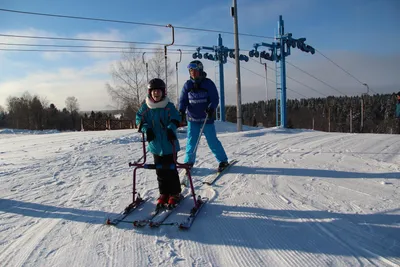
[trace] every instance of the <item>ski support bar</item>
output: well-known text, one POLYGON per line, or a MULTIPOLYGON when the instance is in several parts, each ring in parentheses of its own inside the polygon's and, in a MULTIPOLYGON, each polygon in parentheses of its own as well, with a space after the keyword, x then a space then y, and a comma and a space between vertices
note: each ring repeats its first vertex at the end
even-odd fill
POLYGON ((188 177, 192 194, 194 202, 194 207, 197 208, 199 207, 199 203, 197 201, 195 192, 192 179, 190 170, 192 166, 189 164, 179 163, 177 160, 177 154, 175 145, 174 141, 172 141, 173 151, 173 158, 177 169, 181 168, 185 169, 188 177))
MULTIPOLYGON (((135 167, 133 171, 133 199, 132 203, 133 203, 137 200, 135 196, 136 196, 137 192, 136 191, 136 175, 137 169, 143 168, 146 169, 167 169, 171 170, 176 169, 176 165, 174 164, 146 164, 146 160, 147 160, 146 156, 147 152, 146 151, 144 134, 142 131, 142 143, 143 155, 138 161, 134 161, 133 163, 129 162, 129 167, 135 167), (139 161, 143 159, 142 163, 139 161)), ((140 131, 141 129, 142 123, 140 123, 139 128, 140 131)))
MULTIPOLYGON (((133 171, 133 192, 132 190, 133 196, 133 204, 136 200, 136 193, 137 195, 136 188, 136 172, 138 168, 144 168, 146 161, 146 156, 145 139, 143 131, 142 133, 142 144, 143 154, 142 158, 137 161, 132 162, 134 163, 129 162, 129 167, 135 166, 133 167, 135 167, 133 171), (140 160, 143 159, 143 160, 141 163, 140 160)), ((138 130, 140 132, 142 128, 143 121, 141 121, 139 125, 138 130)))

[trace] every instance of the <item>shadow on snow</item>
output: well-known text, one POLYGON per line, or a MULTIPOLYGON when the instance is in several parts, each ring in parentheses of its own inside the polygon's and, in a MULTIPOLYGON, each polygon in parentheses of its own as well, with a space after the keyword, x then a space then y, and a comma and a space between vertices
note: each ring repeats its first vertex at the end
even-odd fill
MULTIPOLYGON (((274 210, 255 207, 221 205, 210 201, 203 209, 189 231, 179 231, 177 227, 163 226, 157 229, 143 228, 136 230, 142 234, 153 235, 165 235, 172 239, 179 239, 206 244, 217 245, 238 246, 256 249, 269 249, 292 250, 314 253, 372 258, 378 255, 382 257, 398 257, 400 236, 398 229, 400 218, 398 214, 379 213, 373 214, 348 214, 323 211, 281 210, 274 210), (366 252, 371 250, 373 254, 366 252)), ((54 218, 84 223, 102 225, 108 216, 114 216, 118 214, 98 211, 53 206, 8 199, 0 199, 0 211, 4 214, 16 214, 29 217, 44 218, 54 218)), ((135 216, 139 219, 154 207, 153 203, 146 203, 143 212, 135 212, 127 218, 135 216)), ((121 223, 116 227, 125 230, 134 228, 129 223, 121 223)), ((192 203, 179 208, 178 212, 188 212, 192 203)), ((397 213, 398 210, 389 212, 397 213)), ((173 216, 169 221, 174 220, 173 216)))

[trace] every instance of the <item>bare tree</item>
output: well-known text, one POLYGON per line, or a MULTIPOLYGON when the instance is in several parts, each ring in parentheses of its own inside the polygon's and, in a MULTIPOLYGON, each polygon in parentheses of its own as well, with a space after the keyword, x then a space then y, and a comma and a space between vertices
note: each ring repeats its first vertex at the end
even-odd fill
POLYGON ((0 128, 2 128, 6 126, 6 115, 7 117, 5 109, 0 105, 0 128))
MULTIPOLYGON (((129 51, 122 52, 121 59, 116 64, 111 67, 111 72, 113 83, 106 83, 107 90, 113 101, 116 102, 119 107, 133 114, 135 114, 147 96, 147 78, 145 64, 143 64, 142 53, 131 46, 129 51)), ((164 56, 162 50, 158 50, 153 57, 149 59, 149 79, 158 78, 165 80, 165 65, 164 56)), ((174 73, 174 69, 168 60, 167 69, 168 67, 168 77, 172 78, 174 73)), ((173 90, 169 90, 168 93, 170 99, 174 99, 175 93, 174 95, 173 90)), ((168 82, 168 88, 174 88, 174 83, 168 82)))
POLYGON ((42 130, 43 128, 43 117, 44 112, 43 110, 43 106, 38 96, 34 96, 30 102, 29 104, 30 114, 31 127, 36 130, 42 130))
POLYGON ((43 107, 49 107, 50 103, 46 96, 38 96, 39 99, 43 107))
POLYGON ((69 97, 67 97, 65 101, 66 109, 71 113, 79 111, 79 104, 77 98, 76 98, 73 96, 69 97))
POLYGON ((71 97, 67 97, 66 101, 65 102, 66 106, 60 114, 62 120, 60 129, 73 129, 78 130, 79 128, 79 119, 80 117, 78 113, 79 109, 79 107, 78 100, 73 96, 71 97), (68 116, 70 116, 71 120, 67 119, 68 116))
POLYGON ((28 93, 24 93, 24 96, 19 98, 17 97, 8 97, 7 100, 7 108, 9 112, 11 123, 10 127, 11 126, 12 128, 23 129, 30 129, 29 102, 31 98, 30 94, 28 93))
POLYGON ((121 59, 116 64, 111 66, 111 73, 114 84, 106 83, 107 90, 113 101, 115 101, 120 108, 131 107, 135 113, 140 106, 141 102, 145 99, 147 90, 146 87, 146 80, 145 65, 143 64, 141 55, 135 51, 134 45, 132 46, 128 52, 122 52, 121 59))
MULTIPOLYGON (((152 76, 149 77, 163 79, 165 82, 165 59, 163 50, 157 50, 157 51, 154 56, 150 61, 149 63, 152 76)), ((176 87, 174 75, 175 71, 168 58, 167 63, 167 93, 170 100, 176 99, 176 92, 175 87, 176 87)))

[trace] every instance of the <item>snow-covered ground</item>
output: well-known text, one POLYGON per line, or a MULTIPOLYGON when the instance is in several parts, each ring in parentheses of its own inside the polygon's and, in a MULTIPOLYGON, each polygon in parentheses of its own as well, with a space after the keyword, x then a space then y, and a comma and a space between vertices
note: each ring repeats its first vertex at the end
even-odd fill
MULTIPOLYGON (((121 223, 115 227, 104 224, 106 218, 122 211, 132 200, 132 168, 127 164, 142 157, 141 135, 134 130, 59 133, 0 130, 0 266, 238 266, 400 266, 400 135, 326 133, 306 130, 263 129, 249 128, 237 133, 235 124, 217 122, 219 137, 230 159, 240 160, 213 186, 202 185, 201 181, 215 170, 217 164, 203 137, 200 143, 194 177, 196 193, 211 198, 189 231, 181 231, 175 225, 156 228, 133 228, 131 224, 121 223)), ((153 208, 158 192, 154 170, 139 169, 137 175, 137 190, 143 196, 151 197, 141 211, 135 211, 127 220, 139 219, 153 208)), ((166 222, 180 222, 193 204, 193 200, 188 198, 166 222)), ((179 133, 179 139, 184 149, 186 142, 184 133, 179 133)), ((152 157, 148 156, 148 162, 152 163, 152 157)), ((181 150, 179 160, 184 158, 181 150)))

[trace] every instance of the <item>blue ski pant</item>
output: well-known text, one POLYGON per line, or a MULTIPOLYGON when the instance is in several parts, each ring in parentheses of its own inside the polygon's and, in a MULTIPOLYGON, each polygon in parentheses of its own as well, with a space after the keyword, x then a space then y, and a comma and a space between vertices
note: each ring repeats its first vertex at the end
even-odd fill
MULTIPOLYGON (((227 156, 223 147, 221 143, 217 137, 216 131, 214 123, 210 124, 206 124, 203 130, 203 132, 206 138, 208 145, 218 162, 218 163, 223 162, 227 162, 228 160, 227 156)), ((196 157, 195 148, 200 132, 203 123, 196 122, 192 122, 188 121, 187 132, 187 138, 186 153, 184 161, 186 163, 195 163, 196 157)))

